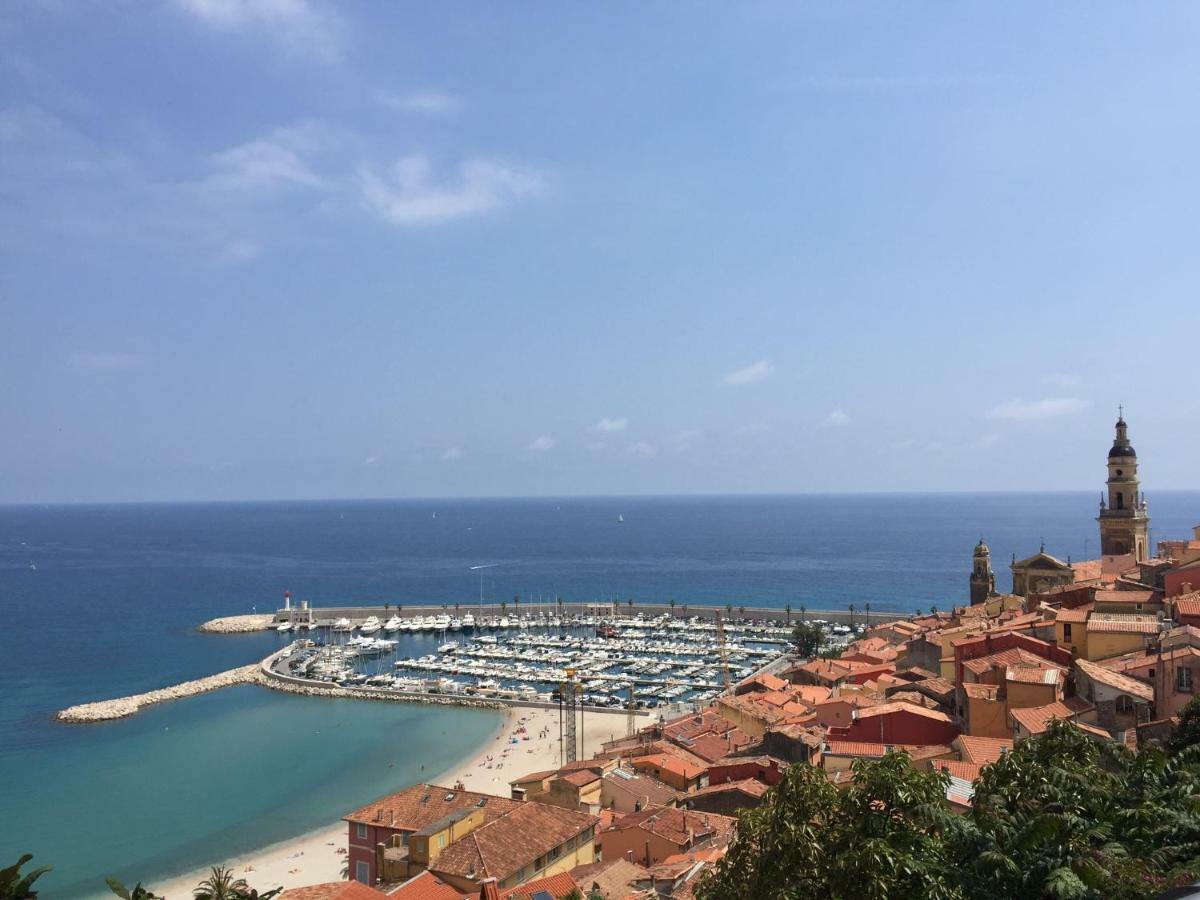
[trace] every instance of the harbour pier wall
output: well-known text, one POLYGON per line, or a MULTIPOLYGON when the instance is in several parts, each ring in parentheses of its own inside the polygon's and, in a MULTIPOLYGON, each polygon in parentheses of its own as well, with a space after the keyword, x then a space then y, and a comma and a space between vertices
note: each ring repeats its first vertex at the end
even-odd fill
MULTIPOLYGON (((797 622, 802 618, 798 607, 794 606, 790 614, 783 608, 732 605, 732 612, 724 605, 677 604, 674 608, 664 603, 583 603, 562 603, 561 613, 569 615, 608 615, 631 616, 640 613, 653 616, 666 614, 681 618, 697 617, 714 620, 719 612, 724 618, 769 620, 797 622)), ((443 613, 454 615, 481 614, 478 604, 381 603, 376 605, 338 606, 280 609, 260 628, 295 619, 302 620, 310 614, 314 621, 326 624, 344 616, 357 624, 371 616, 383 618, 395 614, 403 617, 437 615, 443 613)), ((816 619, 843 624, 868 622, 880 624, 910 617, 899 611, 873 611, 868 614, 863 611, 806 609, 803 618, 810 621, 816 619)), ((511 615, 524 611, 534 613, 551 610, 553 605, 528 603, 517 605, 508 601, 503 612, 511 615)), ((488 615, 502 615, 500 604, 484 604, 484 613, 488 615)), ((205 623, 201 630, 220 631, 206 627, 213 623, 205 623)))

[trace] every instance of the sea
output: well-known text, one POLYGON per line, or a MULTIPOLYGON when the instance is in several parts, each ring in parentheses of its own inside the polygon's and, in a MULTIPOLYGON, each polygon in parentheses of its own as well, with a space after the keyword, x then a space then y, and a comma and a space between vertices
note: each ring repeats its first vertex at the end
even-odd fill
MULTIPOLYGON (((208 635, 195 630, 207 618, 278 609, 285 591, 316 606, 461 604, 597 600, 827 609, 865 606, 904 614, 965 603, 973 546, 982 537, 990 545, 1000 590, 1009 587, 1007 563, 1040 549, 1075 560, 1097 556, 1097 493, 912 494, 5 506, 0 514, 0 869, 26 852, 54 869, 37 883, 45 898, 107 897, 106 876, 144 884, 309 832, 378 796, 437 774, 472 755, 502 722, 496 711, 308 698, 246 685, 150 708, 129 719, 89 726, 59 724, 53 714, 67 705, 142 692, 256 661, 284 643, 278 634, 208 635)), ((1200 516, 1200 491, 1150 494, 1153 539, 1188 536, 1200 516)))

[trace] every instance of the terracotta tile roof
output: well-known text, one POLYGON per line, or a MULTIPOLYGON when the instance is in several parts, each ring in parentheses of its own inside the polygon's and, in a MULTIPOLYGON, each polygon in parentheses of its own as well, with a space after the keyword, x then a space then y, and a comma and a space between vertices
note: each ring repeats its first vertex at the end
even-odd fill
POLYGON ((941 756, 950 755, 953 751, 951 747, 947 745, 928 745, 924 746, 911 747, 907 746, 904 749, 914 761, 936 758, 941 756))
POLYGON ((605 776, 606 789, 643 800, 643 805, 672 805, 682 796, 680 792, 666 784, 645 774, 621 768, 619 775, 614 771, 605 776))
POLYGON ((585 896, 597 889, 606 900, 623 900, 636 892, 636 886, 646 884, 650 876, 648 870, 640 865, 622 858, 575 867, 570 873, 585 896))
POLYGON ((1082 673, 1092 680, 1113 688, 1121 692, 1152 703, 1155 695, 1152 686, 1120 673, 1083 659, 1077 659, 1074 664, 1082 673))
POLYGON ((786 680, 774 675, 767 673, 759 675, 747 682, 743 683, 743 687, 754 685, 760 685, 768 691, 780 691, 786 689, 789 684, 786 680))
POLYGON ((689 800, 694 797, 711 795, 729 792, 737 792, 749 795, 756 798, 761 798, 771 787, 753 777, 739 780, 726 782, 702 788, 687 796, 689 800))
POLYGON ((658 836, 679 846, 686 846, 693 840, 697 843, 707 840, 722 840, 731 835, 736 825, 736 819, 721 815, 688 811, 675 808, 651 807, 637 812, 627 814, 611 826, 607 831, 615 831, 636 828, 658 836))
POLYGON ((980 777, 982 765, 977 763, 938 759, 931 762, 931 766, 935 770, 948 772, 952 776, 972 783, 980 777))
POLYGON ((1018 647, 1002 650, 986 655, 964 660, 963 667, 975 675, 984 675, 992 669, 1014 665, 1035 666, 1047 664, 1048 660, 1044 657, 1018 647))
MULTIPOLYGON (((380 900, 388 895, 356 881, 341 881, 324 883, 289 889, 278 895, 278 900, 380 900)), ((457 891, 452 895, 447 895, 444 900, 459 900, 462 895, 457 891)), ((436 897, 432 895, 427 900, 443 900, 440 895, 436 897)))
POLYGON ((574 891, 580 891, 579 886, 568 872, 561 872, 556 874, 524 883, 502 894, 502 900, 530 900, 537 892, 544 892, 553 898, 561 898, 574 891))
POLYGON ((1119 604, 1144 604, 1154 602, 1155 592, 1151 590, 1097 590, 1094 595, 1096 603, 1119 604))
POLYGON ((1025 684, 1033 684, 1056 685, 1062 683, 1066 672, 1057 666, 1046 665, 1037 667, 1025 666, 1009 666, 1006 671, 1006 681, 1025 684))
POLYGON ((579 834, 592 832, 598 817, 537 802, 520 803, 509 813, 482 826, 445 848, 430 867, 435 874, 442 873, 475 879, 491 876, 503 881, 550 850, 579 834))
POLYGON ((545 770, 528 774, 520 777, 509 782, 510 785, 522 785, 538 781, 543 781, 557 774, 557 770, 545 770))
POLYGON ((825 742, 826 748, 826 755, 863 757, 883 757, 889 749, 903 749, 903 745, 887 745, 863 742, 829 740, 825 742))
POLYGON ((870 718, 882 715, 905 713, 913 714, 930 720, 949 723, 953 720, 947 715, 939 711, 903 702, 891 702, 883 704, 857 709, 855 715, 857 719, 870 718))
POLYGON ((562 780, 566 781, 578 787, 582 787, 601 779, 601 775, 593 770, 576 770, 560 776, 562 780))
POLYGON ((956 740, 959 744, 964 761, 976 763, 982 765, 989 764, 998 760, 1004 752, 1011 752, 1014 745, 1012 739, 1002 739, 964 735, 960 735, 956 740))
POLYGON ((632 765, 639 770, 644 766, 678 775, 689 781, 698 777, 704 773, 706 768, 692 764, 683 759, 664 753, 657 753, 636 757, 631 760, 632 765))
POLYGON ((841 693, 837 696, 832 696, 814 705, 815 710, 824 707, 839 704, 845 704, 854 707, 869 707, 878 705, 874 699, 860 693, 841 693))
POLYGON ((490 821, 509 812, 521 803, 507 798, 469 791, 457 791, 451 788, 429 784, 418 784, 373 802, 344 816, 343 820, 415 832, 456 812, 479 806, 485 811, 485 819, 490 821))
POLYGON ((976 683, 964 683, 963 688, 964 694, 970 699, 994 701, 998 698, 999 690, 999 685, 976 683))
POLYGON ((1057 612, 1056 621, 1065 623, 1076 624, 1080 624, 1085 623, 1093 609, 1093 604, 1086 604, 1082 606, 1070 609, 1059 609, 1057 612))
MULTIPOLYGON (((1200 598, 1195 599, 1178 599, 1174 601, 1174 608, 1177 615, 1192 617, 1200 616, 1200 598)), ((1190 598, 1194 596, 1194 593, 1186 596, 1190 598)))
POLYGON ((1069 706, 1062 702, 1055 702, 1044 706, 1015 709, 1010 709, 1009 714, 1018 723, 1031 735, 1037 735, 1046 731, 1054 720, 1061 719, 1074 720, 1081 710, 1069 706))
MULTIPOLYGON (((442 881, 429 871, 423 871, 418 875, 404 883, 401 887, 387 895, 394 900, 461 900, 463 893, 442 881)), ((281 895, 281 900, 287 895, 281 895)))
POLYGON ((746 746, 751 742, 749 737, 739 732, 736 740, 731 739, 733 735, 706 735, 688 742, 686 746, 688 750, 708 762, 712 762, 725 756, 742 746, 746 746))
POLYGON ((1119 613, 1094 613, 1089 619, 1087 625, 1087 632, 1157 634, 1161 629, 1160 621, 1156 616, 1150 615, 1124 614, 1119 613))

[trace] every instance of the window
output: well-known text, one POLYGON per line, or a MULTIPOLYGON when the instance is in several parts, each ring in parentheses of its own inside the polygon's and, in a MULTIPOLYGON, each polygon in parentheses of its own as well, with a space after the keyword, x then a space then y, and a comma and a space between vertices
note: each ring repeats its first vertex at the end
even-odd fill
POLYGON ((1132 713, 1133 709, 1133 703, 1130 697, 1126 695, 1119 695, 1115 703, 1115 707, 1116 713, 1124 715, 1132 713))
POLYGON ((360 839, 367 839, 368 835, 368 826, 363 823, 357 823, 357 837, 360 839))
POLYGON ((355 864, 355 879, 361 883, 370 885, 370 867, 368 862, 358 860, 355 864))
POLYGON ((446 833, 438 834, 437 840, 437 844, 439 849, 445 848, 446 844, 446 833))
POLYGON ((1116 496, 1116 509, 1120 510, 1124 509, 1123 493, 1118 492, 1116 496))
POLYGON ((401 832, 401 846, 406 847, 409 845, 410 832, 401 832))
POLYGON ((1177 673, 1176 688, 1178 692, 1192 692, 1192 670, 1189 668, 1178 668, 1177 673))
POLYGON ((1069 642, 1072 638, 1072 625, 1069 623, 1064 623, 1064 640, 1069 642))

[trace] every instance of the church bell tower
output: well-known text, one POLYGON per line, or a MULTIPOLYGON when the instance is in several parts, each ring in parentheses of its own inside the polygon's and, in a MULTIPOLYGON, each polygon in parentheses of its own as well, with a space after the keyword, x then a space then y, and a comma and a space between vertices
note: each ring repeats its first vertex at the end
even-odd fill
POLYGON ((991 567, 990 550, 981 538, 974 550, 972 572, 970 579, 970 601, 972 605, 982 603, 995 594, 995 578, 991 567))
POLYGON ((1136 452, 1130 442, 1122 409, 1115 427, 1116 435, 1108 456, 1107 466, 1108 470, 1106 495, 1102 495, 1098 520, 1100 527, 1101 555, 1116 555, 1133 554, 1138 562, 1147 559, 1149 519, 1145 497, 1139 493, 1136 452))

